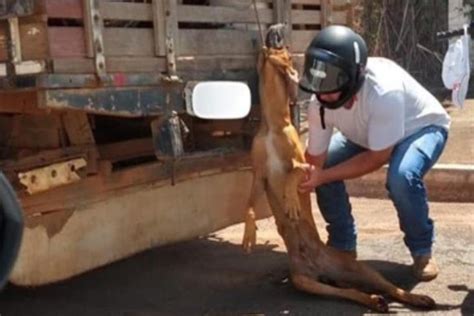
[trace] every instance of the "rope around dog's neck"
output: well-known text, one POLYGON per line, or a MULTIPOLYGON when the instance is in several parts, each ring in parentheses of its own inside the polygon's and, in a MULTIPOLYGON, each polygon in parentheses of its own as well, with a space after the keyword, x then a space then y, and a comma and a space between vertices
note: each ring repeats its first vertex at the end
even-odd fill
POLYGON ((259 13, 258 12, 256 0, 253 0, 253 4, 256 17, 257 24, 260 36, 261 44, 263 47, 265 42, 262 29, 259 17, 259 13))

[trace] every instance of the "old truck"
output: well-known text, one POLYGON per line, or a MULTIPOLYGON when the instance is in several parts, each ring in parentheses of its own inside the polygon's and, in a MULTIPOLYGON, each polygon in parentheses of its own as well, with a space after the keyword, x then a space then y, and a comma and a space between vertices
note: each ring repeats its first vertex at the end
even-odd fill
MULTIPOLYGON (((1 279, 19 285, 39 285, 61 280, 156 246, 204 235, 242 220, 250 188, 251 173, 249 169, 248 148, 259 119, 256 56, 261 45, 260 32, 273 23, 287 23, 287 37, 297 65, 301 65, 304 51, 309 41, 322 26, 330 23, 351 24, 353 17, 351 1, 338 0, 209 0, 155 0, 133 1, 96 0, 0 0, 0 169, 5 176, 1 182, 2 202, 1 279), (190 114, 188 96, 196 82, 229 81, 244 82, 251 89, 251 113, 240 119, 203 119, 190 114), (9 211, 13 212, 14 226, 9 226, 9 211)), ((265 201, 260 201, 260 216, 266 215, 265 201)))

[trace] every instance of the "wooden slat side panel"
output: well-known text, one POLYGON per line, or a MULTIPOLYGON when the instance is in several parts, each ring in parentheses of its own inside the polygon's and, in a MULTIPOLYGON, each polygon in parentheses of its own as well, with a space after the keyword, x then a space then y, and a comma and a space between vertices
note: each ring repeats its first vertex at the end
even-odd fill
MULTIPOLYGON (((99 6, 103 19, 139 21, 152 21, 152 17, 151 4, 147 3, 139 3, 123 2, 125 3, 116 2, 100 1, 99 6)), ((83 17, 83 9, 81 0, 43 0, 45 13, 49 18, 82 19, 83 17)))
POLYGON ((155 56, 154 37, 153 29, 137 28, 104 28, 104 36, 105 56, 155 56))
MULTIPOLYGON (((255 13, 252 6, 243 6, 241 0, 234 0, 232 8, 228 3, 211 6, 189 5, 178 4, 178 21, 187 23, 186 27, 195 26, 191 23, 219 23, 222 29, 181 29, 174 45, 180 48, 178 52, 179 56, 213 57, 218 55, 227 56, 253 56, 260 46, 258 33, 253 28, 233 29, 225 29, 230 23, 255 24, 255 13)), ((84 34, 84 28, 76 26, 51 26, 46 29, 47 22, 40 23, 32 19, 20 21, 20 30, 22 41, 22 60, 52 60, 53 71, 60 73, 94 73, 92 59, 85 58, 86 54, 84 34)), ((157 69, 163 71, 166 65, 164 58, 156 58, 156 51, 153 27, 142 27, 152 25, 141 23, 140 28, 126 27, 105 27, 104 32, 105 55, 113 60, 106 63, 109 72, 152 72, 157 69)), ((293 8, 291 12, 291 23, 296 28, 292 37, 292 50, 296 53, 304 51, 309 42, 318 31, 301 29, 312 24, 311 30, 323 24, 323 19, 320 7, 325 0, 290 0, 293 8)), ((102 17, 108 20, 153 21, 152 3, 115 2, 108 0, 99 0, 102 17)), ((38 5, 49 18, 63 18, 82 19, 83 15, 82 0, 38 0, 38 5)), ((328 1, 333 9, 331 23, 347 24, 351 1, 343 0, 328 1)), ((7 60, 6 41, 7 26, 0 21, 0 62, 7 60)), ((262 24, 274 23, 274 11, 269 8, 259 8, 259 16, 262 24)), ((182 66, 194 67, 194 63, 181 63, 182 66)))
MULTIPOLYGON (((321 5, 322 0, 292 0, 292 4, 313 5, 321 5)), ((354 2, 354 0, 333 0, 331 1, 333 6, 340 6, 350 4, 354 2)))
POLYGON ((58 57, 86 57, 86 51, 84 33, 84 29, 80 27, 51 27, 48 29, 48 33, 50 40, 49 44, 50 53, 53 58, 58 57))
MULTIPOLYGON (((177 68, 181 71, 209 71, 212 69, 223 69, 232 70, 247 69, 254 70, 257 60, 255 53, 244 55, 227 55, 199 56, 191 58, 178 58, 177 63, 177 68)), ((144 73, 148 72, 157 73, 162 72, 166 70, 166 61, 164 57, 160 58, 144 58, 122 57, 111 57, 106 60, 108 72, 113 73, 121 72, 128 73, 144 73)), ((92 59, 80 58, 61 58, 59 59, 53 59, 52 62, 54 73, 63 74, 72 74, 91 73, 95 71, 92 59)))
MULTIPOLYGON (((183 5, 178 7, 178 22, 223 23, 256 23, 256 18, 254 9, 251 7, 247 9, 242 9, 229 7, 207 6, 199 6, 183 5)), ((258 9, 259 18, 261 23, 273 23, 273 11, 270 9, 258 9)))
POLYGON ((291 18, 292 20, 292 24, 299 24, 316 25, 320 25, 322 21, 321 20, 321 11, 317 10, 292 10, 292 14, 291 18))
MULTIPOLYGON (((320 25, 324 24, 322 12, 318 10, 292 10, 292 24, 320 25)), ((331 11, 331 24, 342 24, 347 25, 349 21, 348 10, 340 10, 338 11, 331 11)))
POLYGON ((160 56, 166 56, 166 27, 165 8, 165 4, 160 0, 152 0, 153 20, 154 43, 155 47, 155 55, 160 56))
POLYGON ((238 54, 247 54, 256 53, 260 45, 259 41, 258 33, 254 31, 245 31, 218 29, 216 30, 198 30, 190 29, 181 32, 179 38, 178 38, 180 50, 179 52, 180 56, 201 55, 238 54))
POLYGON ((153 21, 152 5, 148 3, 130 3, 110 2, 100 1, 100 11, 103 19, 120 20, 137 21, 153 21))
MULTIPOLYGON (((253 6, 254 0, 209 0, 207 1, 210 5, 214 6, 219 7, 223 6, 226 7, 235 7, 243 9, 250 8, 248 7, 253 8, 253 6)), ((267 4, 272 3, 272 0, 256 0, 257 6, 259 8, 267 4)))
MULTIPOLYGON (((126 57, 111 57, 106 59, 106 67, 109 73, 137 73, 135 72, 142 73, 150 72, 157 73, 162 72, 166 70, 166 62, 165 58, 146 58, 138 57, 140 58, 126 57)), ((63 73, 65 74, 70 73, 74 74, 89 73, 93 73, 95 70, 93 60, 84 58, 61 58, 57 59, 53 59, 52 62, 53 68, 55 73, 63 73)))
MULTIPOLYGON (((230 23, 234 22, 249 23, 254 23, 256 19, 253 7, 241 8, 237 8, 218 6, 180 5, 178 7, 178 20, 181 22, 193 22, 230 23)), ((103 18, 113 20, 146 21, 153 21, 152 10, 152 5, 149 3, 130 3, 110 2, 100 1, 100 10, 103 18)), ((76 0, 45 0, 46 14, 52 18, 65 18, 80 19, 84 16, 80 1, 76 0)), ((259 9, 259 17, 262 23, 272 23, 272 9, 259 9)))
POLYGON ((48 17, 53 18, 62 18, 81 19, 83 16, 82 0, 41 0, 45 3, 43 4, 45 13, 48 17))
POLYGON ((33 22, 31 23, 20 24, 19 28, 20 32, 21 45, 22 49, 22 60, 43 60, 49 58, 48 32, 46 22, 33 22))
POLYGON ((203 56, 199 56, 195 58, 178 58, 177 64, 177 68, 181 71, 185 71, 189 72, 193 71, 200 72, 204 72, 213 69, 239 70, 246 69, 253 71, 256 69, 257 59, 257 54, 249 54, 247 55, 225 55, 203 56))
POLYGON ((307 47, 318 31, 310 30, 294 30, 292 33, 293 38, 292 41, 293 46, 292 47, 292 52, 296 53, 300 53, 305 51, 307 47))
POLYGON ((321 0, 292 0, 292 4, 301 5, 319 5, 321 4, 321 0))
MULTIPOLYGON (((106 56, 154 56, 153 29, 125 28, 106 28, 104 31, 104 43, 106 56)), ((84 29, 80 27, 50 27, 48 32, 51 39, 50 44, 51 58, 78 57, 85 57, 86 53, 84 33, 84 29)))

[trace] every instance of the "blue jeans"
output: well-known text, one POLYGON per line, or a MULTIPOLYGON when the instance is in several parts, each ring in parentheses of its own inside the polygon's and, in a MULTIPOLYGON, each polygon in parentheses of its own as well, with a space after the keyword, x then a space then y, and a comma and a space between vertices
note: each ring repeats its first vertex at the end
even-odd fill
MULTIPOLYGON (((387 176, 386 187, 397 211, 401 230, 404 232, 404 241, 413 256, 430 254, 434 238, 434 227, 433 222, 429 217, 429 210, 426 191, 423 178, 426 173, 436 162, 444 149, 448 134, 444 128, 432 125, 424 128, 396 144, 391 155, 387 176)), ((318 186, 316 190, 318 206, 327 224, 327 229, 329 236, 328 245, 341 250, 355 250, 357 233, 352 214, 348 195, 343 181, 338 181, 318 186)), ((366 149, 350 141, 340 133, 333 135, 328 150, 328 156, 324 166, 326 168, 336 165, 366 150, 366 149)))

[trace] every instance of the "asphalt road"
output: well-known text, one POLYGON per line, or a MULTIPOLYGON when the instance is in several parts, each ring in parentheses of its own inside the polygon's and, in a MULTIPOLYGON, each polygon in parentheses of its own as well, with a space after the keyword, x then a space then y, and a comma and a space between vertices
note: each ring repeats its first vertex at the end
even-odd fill
MULTIPOLYGON (((252 255, 245 255, 240 247, 243 225, 236 225, 196 240, 157 248, 60 283, 36 288, 21 288, 10 285, 0 294, 0 316, 21 315, 191 315, 353 315, 373 314, 367 308, 348 301, 312 296, 296 291, 287 280, 287 255, 271 218, 259 221, 258 246, 252 255)), ((436 223, 437 235, 435 255, 442 271, 437 279, 428 283, 418 283, 412 277, 410 271, 411 258, 403 243, 394 208, 388 200, 353 198, 353 207, 359 231, 359 258, 377 269, 390 280, 403 288, 432 296, 438 304, 434 311, 427 312, 413 309, 395 302, 390 303, 390 312, 409 315, 474 315, 474 203, 431 203, 431 213, 436 223)), ((474 164, 474 140, 472 133, 474 126, 474 100, 469 100, 464 110, 450 109, 453 122, 447 147, 439 162, 445 163, 474 164)), ((322 239, 326 238, 323 221, 316 208, 314 213, 322 239)))
MULTIPOLYGON (((296 291, 287 280, 287 257, 273 223, 273 219, 259 220, 258 246, 252 255, 245 255, 239 246, 243 225, 236 225, 197 240, 156 248, 124 260, 57 284, 35 288, 21 288, 10 285, 0 294, 0 312, 1 316, 20 315, 361 315, 371 313, 367 308, 348 301, 313 296, 296 291)), ((395 302, 390 303, 391 312, 415 315, 474 315, 474 205, 458 203, 432 203, 432 215, 436 222, 437 232, 436 256, 442 271, 437 279, 428 283, 418 283, 411 277, 409 265, 411 261, 399 231, 395 211, 388 200, 353 199, 354 211, 359 230, 359 258, 380 271, 390 280, 406 289, 431 295, 439 303, 435 311, 427 312, 413 309, 395 302)), ((319 213, 314 211, 320 233, 325 238, 324 225, 319 213)))

